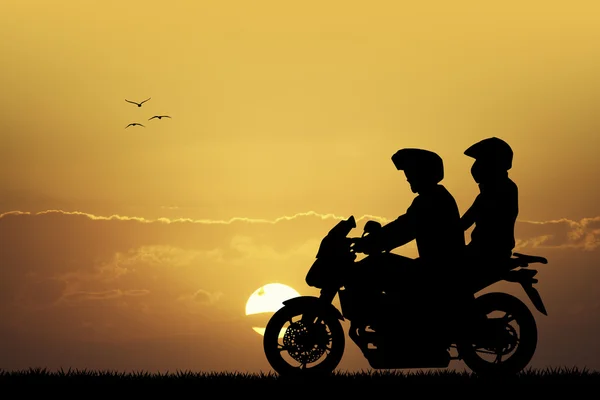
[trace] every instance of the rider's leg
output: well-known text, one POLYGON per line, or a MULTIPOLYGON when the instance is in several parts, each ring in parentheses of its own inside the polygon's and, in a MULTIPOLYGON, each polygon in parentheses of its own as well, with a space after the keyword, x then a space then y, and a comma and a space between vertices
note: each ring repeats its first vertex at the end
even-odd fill
POLYGON ((392 295, 402 294, 404 292, 410 292, 413 286, 416 276, 419 272, 418 259, 414 259, 393 253, 384 253, 380 255, 380 270, 378 279, 384 291, 392 295))
POLYGON ((405 277, 410 266, 414 265, 415 260, 407 257, 390 253, 383 253, 379 254, 373 254, 366 257, 353 265, 348 277, 348 286, 359 288, 364 292, 369 292, 396 291, 401 282, 406 280, 405 277))

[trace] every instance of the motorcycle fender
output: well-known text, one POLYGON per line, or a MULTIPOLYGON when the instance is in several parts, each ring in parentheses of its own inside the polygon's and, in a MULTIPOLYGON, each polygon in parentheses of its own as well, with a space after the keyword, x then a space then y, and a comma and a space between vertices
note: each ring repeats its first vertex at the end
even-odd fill
POLYGON ((312 296, 299 296, 282 302, 286 306, 311 307, 319 308, 322 311, 326 313, 332 314, 340 320, 344 320, 342 313, 334 306, 330 303, 323 302, 320 298, 312 296))

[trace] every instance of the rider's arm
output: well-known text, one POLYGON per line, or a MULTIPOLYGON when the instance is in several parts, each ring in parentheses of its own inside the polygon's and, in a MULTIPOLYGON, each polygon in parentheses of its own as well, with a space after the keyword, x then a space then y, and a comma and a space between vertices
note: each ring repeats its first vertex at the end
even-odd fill
POLYGON ((389 251, 395 248, 403 245, 415 239, 416 235, 416 208, 413 203, 408 209, 406 213, 381 228, 372 239, 372 245, 382 251, 389 251))
POLYGON ((406 244, 415 239, 416 235, 416 228, 415 219, 410 210, 405 214, 400 216, 395 220, 389 223, 382 228, 381 234, 381 242, 384 249, 388 251, 406 244))

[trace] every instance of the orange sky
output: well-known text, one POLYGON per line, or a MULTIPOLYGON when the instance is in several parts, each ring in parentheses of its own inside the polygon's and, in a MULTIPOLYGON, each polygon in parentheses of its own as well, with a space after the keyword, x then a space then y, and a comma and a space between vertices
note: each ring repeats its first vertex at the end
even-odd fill
MULTIPOLYGON (((596 2, 505 2, 497 6, 471 1, 436 1, 404 6, 392 1, 341 1, 289 3, 270 1, 135 1, 7 1, 0 16, 0 88, 0 309, 5 317, 0 323, 1 369, 36 365, 110 368, 268 370, 259 338, 244 315, 246 298, 269 281, 286 283, 305 295, 315 293, 303 281, 322 237, 337 221, 318 217, 331 214, 341 217, 370 215, 389 220, 405 212, 414 195, 389 158, 400 147, 419 147, 437 151, 445 160, 446 184, 464 213, 478 191, 469 173, 472 161, 462 151, 483 137, 498 136, 510 143, 516 155, 510 175, 521 191, 517 236, 521 251, 548 256, 550 264, 540 268, 540 290, 546 301, 550 317, 539 316, 540 344, 533 365, 586 365, 600 369, 600 350, 592 339, 600 334, 600 297, 596 296, 600 192, 594 188, 600 168, 598 132, 600 45, 596 2), (124 101, 152 98, 140 108, 124 101), (173 119, 147 120, 154 114, 169 114, 173 119), (133 121, 147 126, 123 128, 133 121)), ((367 368, 350 344, 342 368, 367 368)))

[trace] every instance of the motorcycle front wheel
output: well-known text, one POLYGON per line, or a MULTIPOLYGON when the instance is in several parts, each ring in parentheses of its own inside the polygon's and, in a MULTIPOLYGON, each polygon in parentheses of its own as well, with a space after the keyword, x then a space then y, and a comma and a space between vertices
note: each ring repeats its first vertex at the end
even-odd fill
POLYGON ((478 334, 474 340, 464 341, 456 345, 460 356, 467 366, 477 375, 488 377, 495 377, 514 376, 523 370, 531 360, 537 347, 538 334, 536 322, 533 315, 525 304, 515 297, 504 293, 489 293, 483 295, 475 300, 477 312, 481 315, 488 316, 475 328, 482 333, 478 334))
POLYGON ((335 316, 328 313, 324 313, 313 307, 290 305, 281 308, 272 316, 266 326, 263 341, 263 345, 266 357, 272 368, 281 376, 324 376, 332 373, 341 361, 344 352, 345 342, 345 336, 341 323, 335 316), (310 315, 310 319, 302 318, 306 314, 310 315))

